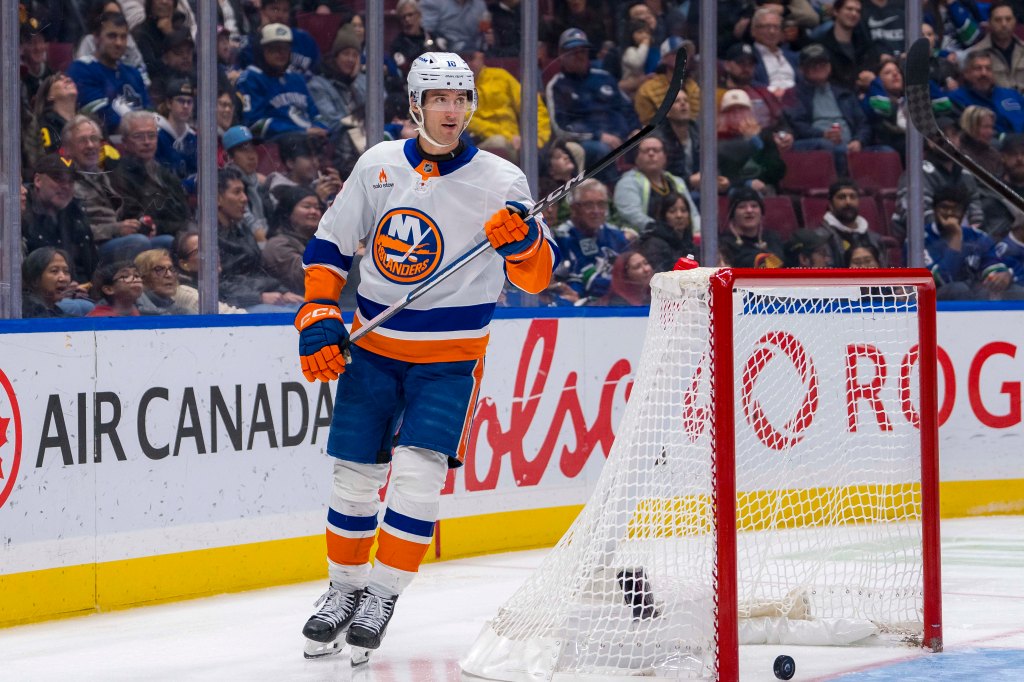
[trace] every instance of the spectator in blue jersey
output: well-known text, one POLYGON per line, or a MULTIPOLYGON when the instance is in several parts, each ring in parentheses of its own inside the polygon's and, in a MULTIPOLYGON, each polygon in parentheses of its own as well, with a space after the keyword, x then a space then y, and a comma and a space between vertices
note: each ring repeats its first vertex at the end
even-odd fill
MULTIPOLYGON (((260 24, 256 31, 248 36, 238 56, 238 65, 244 69, 253 64, 259 65, 258 55, 260 46, 262 45, 266 27, 275 24, 290 25, 290 0, 263 0, 259 10, 260 24)), ((319 71, 321 56, 317 43, 309 33, 299 28, 292 28, 291 47, 287 68, 287 72, 299 74, 305 79, 319 71)))
POLYGON ((67 73, 75 81, 78 91, 78 101, 81 112, 97 117, 103 123, 106 134, 115 133, 123 115, 130 111, 147 109, 151 107, 150 97, 140 71, 121 61, 127 47, 128 29, 123 14, 105 13, 100 17, 95 37, 96 49, 95 54, 77 59, 70 66, 67 73))
POLYGON ((444 37, 447 51, 457 53, 484 48, 481 24, 485 19, 487 12, 485 0, 421 0, 420 7, 422 14, 422 25, 425 30, 436 36, 444 37))
POLYGON ((169 83, 164 100, 159 107, 160 113, 157 117, 158 132, 157 161, 183 179, 193 175, 197 172, 197 148, 198 140, 196 132, 192 125, 196 100, 194 87, 189 79, 175 79, 169 83))
POLYGON ((964 223, 969 196, 965 188, 959 185, 948 185, 938 189, 933 195, 934 221, 925 225, 925 266, 931 271, 936 283, 937 298, 941 300, 987 299, 999 300, 1024 298, 1024 286, 1014 284, 1012 271, 997 255, 994 242, 987 234, 964 223))
POLYGON ((256 51, 256 62, 245 69, 237 83, 237 89, 243 101, 243 122, 257 138, 270 139, 286 133, 301 132, 316 138, 325 138, 328 133, 327 126, 318 120, 319 112, 302 75, 287 72, 290 60, 293 32, 289 27, 282 24, 268 24, 261 29, 259 46, 256 51))
POLYGON ((996 129, 999 134, 1024 132, 1024 96, 1012 89, 996 86, 992 66, 992 56, 987 52, 970 52, 965 59, 962 71, 963 85, 949 95, 958 116, 970 105, 978 105, 992 110, 996 116, 996 129))
POLYGON ((901 111, 903 100, 904 84, 902 72, 896 60, 887 60, 880 66, 877 77, 872 81, 861 103, 872 132, 872 144, 889 148, 898 151, 902 158, 905 152, 906 118, 901 111))
POLYGON ((1013 284, 1024 289, 1024 220, 1020 220, 1001 241, 996 244, 996 255, 1010 268, 1013 275, 1013 284))
MULTIPOLYGON (((74 54, 75 59, 93 55, 96 50, 96 33, 98 29, 100 18, 106 13, 125 14, 122 4, 117 0, 94 0, 90 3, 90 8, 85 14, 85 25, 88 31, 77 43, 74 54)), ((125 15, 129 31, 126 50, 122 58, 123 62, 139 70, 146 85, 150 84, 147 68, 141 53, 131 33, 132 23, 128 15, 125 15)))
POLYGON ((932 27, 939 39, 939 48, 954 53, 962 53, 980 41, 984 33, 980 24, 985 20, 975 0, 923 0, 923 21, 932 27))
POLYGON ((609 202, 607 188, 598 180, 592 178, 582 182, 572 191, 571 218, 557 227, 555 234, 558 247, 564 261, 555 270, 556 277, 567 283, 580 298, 599 298, 608 292, 614 259, 629 247, 630 241, 623 231, 607 222, 609 202))
MULTIPOLYGON (((559 39, 559 48, 562 70, 547 84, 546 100, 554 136, 575 140, 584 148, 588 167, 620 145, 639 124, 635 111, 630 101, 622 94, 614 77, 604 70, 592 68, 589 59, 590 42, 583 30, 571 28, 563 32, 559 39)), ((610 184, 617 180, 618 174, 613 165, 598 174, 598 178, 610 184)))

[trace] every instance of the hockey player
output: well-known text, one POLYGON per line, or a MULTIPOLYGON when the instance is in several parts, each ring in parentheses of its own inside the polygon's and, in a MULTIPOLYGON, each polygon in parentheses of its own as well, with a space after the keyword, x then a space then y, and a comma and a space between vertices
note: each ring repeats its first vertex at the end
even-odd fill
POLYGON ((306 303, 296 315, 302 371, 308 381, 339 379, 327 452, 336 458, 326 534, 330 585, 304 629, 307 658, 337 652, 342 634, 354 649, 353 664, 364 661, 367 650, 378 648, 399 596, 415 576, 431 540, 447 470, 463 463, 483 369, 489 322, 506 278, 523 290, 536 294, 547 287, 559 253, 541 217, 522 219, 532 203, 525 175, 512 163, 459 141, 478 103, 472 71, 457 54, 427 52, 413 61, 408 78, 409 109, 419 134, 413 139, 382 142, 361 155, 341 193, 323 218, 304 255, 306 303), (346 349, 348 337, 337 302, 360 242, 365 240, 366 254, 360 263, 354 331, 483 238, 494 247, 346 349), (378 528, 379 491, 387 479, 391 467, 385 514, 378 528), (375 537, 379 546, 373 567, 368 560, 375 537))

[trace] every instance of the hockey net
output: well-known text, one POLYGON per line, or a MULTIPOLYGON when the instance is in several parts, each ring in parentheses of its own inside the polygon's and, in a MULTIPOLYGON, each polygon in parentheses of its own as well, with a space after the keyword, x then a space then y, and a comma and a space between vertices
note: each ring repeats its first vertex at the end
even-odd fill
POLYGON ((656 275, 646 339, 629 402, 614 445, 590 501, 538 569, 486 625, 462 665, 467 673, 498 680, 616 679, 640 674, 669 679, 737 679, 739 643, 835 644, 904 641, 940 649, 935 393, 934 291, 926 272, 908 271, 754 271, 700 268, 656 275))

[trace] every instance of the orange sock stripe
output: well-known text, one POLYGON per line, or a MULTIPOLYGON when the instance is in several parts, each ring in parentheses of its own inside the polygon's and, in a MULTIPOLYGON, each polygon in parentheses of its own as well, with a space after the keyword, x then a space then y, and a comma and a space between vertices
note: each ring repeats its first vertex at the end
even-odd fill
POLYGON ((311 265, 305 269, 305 299, 308 301, 312 300, 325 299, 337 302, 346 280, 337 273, 329 268, 318 265, 311 265))
POLYGON ((340 536, 327 529, 326 533, 327 545, 327 555, 330 561, 342 565, 360 565, 368 563, 374 540, 373 536, 362 538, 349 538, 340 536))
POLYGON ((529 293, 539 293, 547 287, 551 280, 553 261, 551 248, 542 237, 542 244, 538 252, 521 262, 506 261, 508 279, 519 288, 529 293))
POLYGON ((381 529, 379 533, 379 544, 375 559, 390 567, 409 572, 417 572, 430 545, 429 541, 425 543, 418 543, 398 538, 381 529))

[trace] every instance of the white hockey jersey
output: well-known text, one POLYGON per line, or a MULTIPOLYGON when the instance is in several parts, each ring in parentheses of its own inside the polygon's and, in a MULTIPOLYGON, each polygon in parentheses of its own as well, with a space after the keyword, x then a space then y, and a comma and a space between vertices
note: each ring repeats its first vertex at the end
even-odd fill
MULTIPOLYGON (((353 256, 364 242, 353 332, 481 240, 485 240, 484 222, 511 200, 530 208, 533 204, 526 178, 518 167, 493 154, 469 146, 454 160, 434 162, 421 158, 414 139, 382 142, 361 155, 338 197, 324 215, 304 257, 304 266, 325 265, 346 280, 353 256)), ((411 362, 446 362, 481 358, 485 355, 491 317, 506 278, 524 290, 538 292, 548 285, 557 256, 557 247, 541 216, 536 217, 546 244, 522 264, 507 264, 495 250, 488 250, 356 343, 363 348, 388 357, 411 362)))

